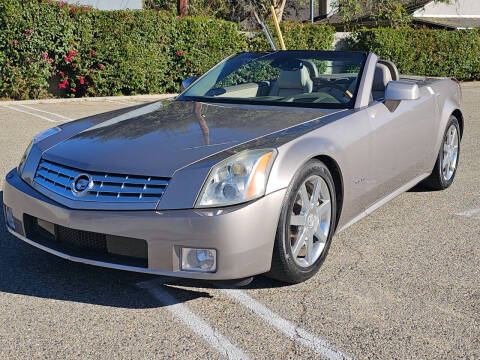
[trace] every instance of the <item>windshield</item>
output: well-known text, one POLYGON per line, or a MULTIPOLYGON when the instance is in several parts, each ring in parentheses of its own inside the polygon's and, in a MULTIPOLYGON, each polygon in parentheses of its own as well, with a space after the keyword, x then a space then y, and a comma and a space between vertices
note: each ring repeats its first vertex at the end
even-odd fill
POLYGON ((243 53, 235 55, 221 62, 203 76, 180 96, 177 100, 189 100, 207 102, 217 102, 240 103, 285 106, 297 106, 331 108, 352 108, 357 94, 359 79, 362 73, 367 53, 348 52, 310 51, 277 51, 268 53, 243 53))

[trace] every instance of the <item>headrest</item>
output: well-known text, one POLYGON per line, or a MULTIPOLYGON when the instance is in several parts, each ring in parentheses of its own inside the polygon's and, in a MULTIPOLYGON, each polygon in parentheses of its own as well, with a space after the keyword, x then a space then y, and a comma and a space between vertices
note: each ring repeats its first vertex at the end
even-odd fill
POLYGON ((400 75, 398 70, 394 63, 390 61, 381 59, 378 62, 378 63, 386 66, 389 68, 392 78, 392 80, 396 81, 400 80, 400 75))
POLYGON ((303 63, 305 67, 307 67, 308 70, 312 79, 318 77, 318 71, 317 67, 312 61, 306 60, 302 60, 303 63))
POLYGON ((278 87, 286 89, 303 89, 306 85, 308 81, 311 81, 309 73, 305 65, 298 70, 294 71, 287 71, 281 70, 279 75, 278 82, 278 87))
POLYGON ((374 77, 373 86, 372 90, 375 91, 385 91, 387 85, 392 79, 391 73, 389 68, 385 65, 381 64, 377 64, 376 67, 374 77))

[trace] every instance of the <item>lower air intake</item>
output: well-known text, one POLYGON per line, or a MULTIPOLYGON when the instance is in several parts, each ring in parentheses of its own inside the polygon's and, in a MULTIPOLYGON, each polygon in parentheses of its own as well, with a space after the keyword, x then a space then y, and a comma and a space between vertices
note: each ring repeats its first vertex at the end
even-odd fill
POLYGON ((148 245, 145 240, 79 230, 65 227, 45 221, 29 215, 25 213, 24 218, 25 234, 28 239, 46 247, 71 256, 108 263, 129 266, 148 268, 148 245))

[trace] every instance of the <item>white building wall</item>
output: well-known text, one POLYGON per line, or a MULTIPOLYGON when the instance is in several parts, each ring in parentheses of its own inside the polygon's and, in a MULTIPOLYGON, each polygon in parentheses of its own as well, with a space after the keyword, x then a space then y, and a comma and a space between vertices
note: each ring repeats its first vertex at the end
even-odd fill
POLYGON ((330 13, 334 10, 334 0, 319 0, 319 15, 326 15, 330 13))
POLYGON ((105 10, 114 10, 137 9, 142 9, 143 4, 143 0, 63 0, 69 3, 75 5, 85 5, 90 6, 96 9, 105 10))
POLYGON ((476 18, 480 17, 480 0, 451 0, 450 4, 439 3, 431 2, 426 5, 422 8, 414 12, 413 17, 440 17, 444 18, 449 17, 469 17, 476 18))

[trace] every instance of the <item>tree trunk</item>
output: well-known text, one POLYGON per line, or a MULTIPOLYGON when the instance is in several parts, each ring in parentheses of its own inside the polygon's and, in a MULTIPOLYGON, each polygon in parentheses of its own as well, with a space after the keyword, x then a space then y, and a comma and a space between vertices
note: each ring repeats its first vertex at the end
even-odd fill
POLYGON ((284 9, 286 4, 286 0, 273 0, 273 4, 277 18, 278 22, 281 22, 282 20, 284 9))
POLYGON ((187 8, 188 4, 188 0, 177 0, 177 9, 178 15, 183 17, 188 15, 188 11, 187 8))

